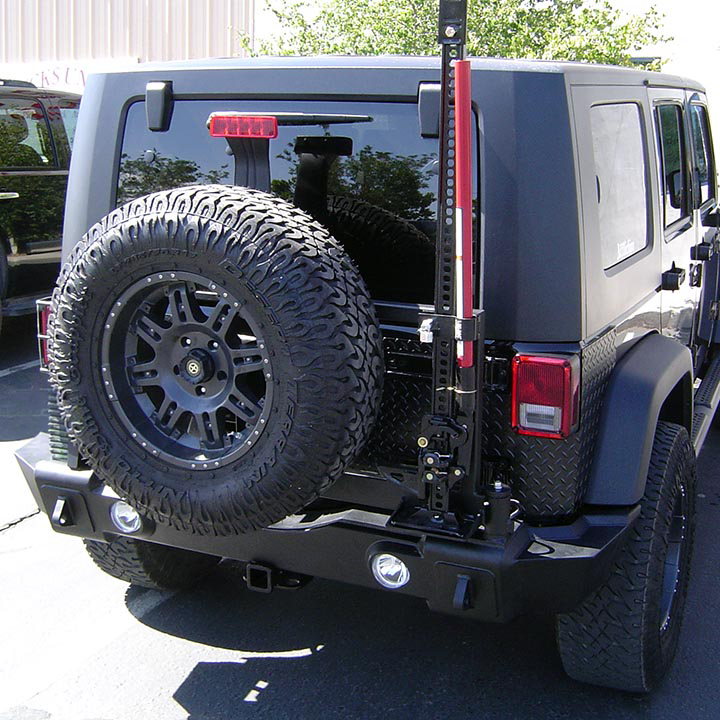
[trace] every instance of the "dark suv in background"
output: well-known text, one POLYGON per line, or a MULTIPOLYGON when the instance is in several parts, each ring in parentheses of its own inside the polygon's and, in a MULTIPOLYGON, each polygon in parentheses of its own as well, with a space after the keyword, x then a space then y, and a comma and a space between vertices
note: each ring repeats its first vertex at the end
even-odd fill
POLYGON ((0 328, 3 315, 16 315, 34 311, 34 299, 47 292, 54 282, 59 268, 62 224, 70 156, 80 98, 75 94, 37 88, 30 82, 0 79, 0 328))

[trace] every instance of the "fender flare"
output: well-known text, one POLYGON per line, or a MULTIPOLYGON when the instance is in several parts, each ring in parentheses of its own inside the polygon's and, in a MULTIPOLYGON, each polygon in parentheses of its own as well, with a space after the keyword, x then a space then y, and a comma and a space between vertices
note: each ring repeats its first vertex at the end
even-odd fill
POLYGON ((689 349, 675 340, 659 334, 651 334, 638 342, 621 357, 611 374, 605 395, 594 459, 590 473, 585 502, 592 505, 630 505, 639 502, 644 493, 656 427, 666 400, 678 388, 682 402, 673 405, 673 415, 662 414, 664 419, 681 424, 691 433, 693 388, 693 362, 689 349))

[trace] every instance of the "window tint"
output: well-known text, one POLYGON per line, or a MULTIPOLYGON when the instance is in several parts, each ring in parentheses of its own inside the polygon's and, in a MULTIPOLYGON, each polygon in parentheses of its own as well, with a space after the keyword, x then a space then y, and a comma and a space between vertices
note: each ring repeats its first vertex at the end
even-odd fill
POLYGON ((607 269, 645 248, 648 243, 648 211, 646 158, 641 116, 639 106, 632 103, 593 106, 590 114, 596 177, 596 187, 603 268, 607 269))
MULTIPOLYGON (((351 138, 353 147, 352 155, 338 158, 331 168, 328 192, 357 197, 419 224, 428 223, 434 232, 435 197, 437 142, 419 135, 416 105, 401 103, 365 103, 361 111, 370 121, 280 126, 278 137, 270 141, 271 188, 272 192, 292 200, 297 174, 298 156, 294 149, 297 138, 310 136, 351 138)), ((157 190, 195 183, 232 183, 234 179, 234 160, 224 139, 210 137, 206 124, 210 113, 223 111, 343 114, 358 112, 357 106, 340 103, 322 103, 321 109, 311 102, 201 100, 175 102, 171 132, 154 134, 147 130, 144 103, 136 103, 129 108, 124 135, 117 194, 118 204, 157 190)))
POLYGON ((29 99, 10 98, 0 100, 0 167, 7 168, 45 167, 54 164, 54 159, 48 126, 42 107, 39 102, 29 99))
POLYGON ((663 203, 664 207, 665 228, 688 215, 687 188, 685 170, 685 152, 683 140, 683 131, 682 108, 675 104, 659 106, 657 110, 661 151, 663 203))
POLYGON ((693 104, 691 108, 691 126, 694 150, 694 179, 698 198, 696 204, 700 206, 709 199, 715 196, 716 188, 711 139, 710 138, 707 110, 704 106, 693 104))
POLYGON ((79 107, 79 101, 66 98, 56 98, 51 105, 46 105, 47 112, 54 134, 59 165, 65 168, 69 166, 70 153, 74 139, 79 107))

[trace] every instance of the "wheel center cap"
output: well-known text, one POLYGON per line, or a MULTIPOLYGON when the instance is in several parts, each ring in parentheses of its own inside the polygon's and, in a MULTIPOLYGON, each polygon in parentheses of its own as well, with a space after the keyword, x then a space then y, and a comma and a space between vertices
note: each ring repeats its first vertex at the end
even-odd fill
POLYGON ((214 363, 210 354, 204 350, 196 349, 190 352, 181 363, 181 373, 187 381, 196 384, 208 380, 214 373, 214 363))
POLYGON ((186 364, 186 370, 190 376, 195 377, 199 377, 202 372, 202 366, 200 362, 194 359, 189 359, 186 364))

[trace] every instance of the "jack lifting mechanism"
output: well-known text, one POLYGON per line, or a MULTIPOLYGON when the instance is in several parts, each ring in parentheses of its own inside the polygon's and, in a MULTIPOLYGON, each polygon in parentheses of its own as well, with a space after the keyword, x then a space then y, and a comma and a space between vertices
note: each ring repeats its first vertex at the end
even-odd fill
POLYGON ((480 425, 482 414, 482 364, 477 357, 484 346, 484 314, 472 268, 482 277, 482 252, 474 252, 472 191, 472 121, 470 60, 466 60, 467 0, 440 0, 438 40, 442 49, 442 63, 439 162, 435 313, 420 315, 419 341, 433 345, 433 395, 431 413, 423 418, 418 444, 418 481, 421 504, 400 508, 390 522, 395 525, 444 535, 467 538, 480 532, 487 539, 505 537, 511 528, 511 520, 518 512, 518 504, 512 500, 506 464, 498 462, 481 463, 480 425), (454 509, 457 499, 462 499, 463 513, 454 509))

